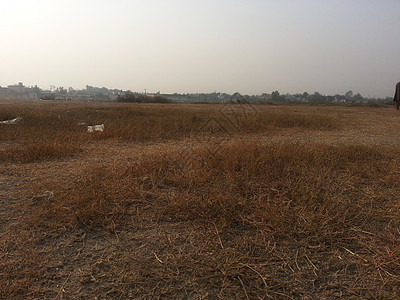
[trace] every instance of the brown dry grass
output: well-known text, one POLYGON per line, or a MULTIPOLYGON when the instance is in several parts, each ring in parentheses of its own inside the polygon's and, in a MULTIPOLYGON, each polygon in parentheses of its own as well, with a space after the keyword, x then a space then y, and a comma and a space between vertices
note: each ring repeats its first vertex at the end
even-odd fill
MULTIPOLYGON (((32 122, 26 114, 20 127, 0 127, 4 156, 9 146, 20 147, 23 137, 29 137, 33 132, 67 141, 76 148, 73 153, 62 153, 54 157, 41 156, 41 160, 3 159, 4 167, 0 174, 5 183, 1 212, 0 295, 2 299, 82 299, 86 298, 119 299, 177 298, 196 299, 307 299, 361 298, 394 299, 399 298, 400 270, 400 213, 398 201, 400 170, 397 151, 400 141, 393 129, 397 123, 397 112, 383 108, 299 107, 257 107, 257 113, 231 122, 231 115, 221 114, 218 106, 104 105, 69 105, 69 118, 50 118, 66 108, 47 105, 17 109, 32 114, 32 122), (106 124, 104 135, 89 135, 75 125, 83 119, 106 124), (30 196, 53 189, 55 198, 38 200, 30 196), (217 121, 213 126, 203 126, 210 116, 217 121), (43 122, 35 121, 36 116, 43 116, 43 122), (68 119, 61 126, 56 120, 68 119), (61 128, 70 128, 60 136, 61 128), (132 133, 134 127, 141 133, 132 133)), ((6 116, 12 117, 16 108, 10 105, 6 116)), ((40 137, 26 140, 29 147, 40 137)))

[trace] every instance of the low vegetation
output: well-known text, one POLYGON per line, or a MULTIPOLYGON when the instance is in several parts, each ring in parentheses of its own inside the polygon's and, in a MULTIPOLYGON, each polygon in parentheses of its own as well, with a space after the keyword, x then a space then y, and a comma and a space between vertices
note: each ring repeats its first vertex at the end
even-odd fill
POLYGON ((28 144, 24 144, 17 146, 13 146, 6 149, 0 151, 0 161, 7 162, 15 162, 28 163, 38 161, 48 160, 55 159, 63 157, 71 156, 81 151, 81 148, 73 144, 71 144, 67 141, 63 141, 53 140, 55 141, 44 142, 44 141, 36 143, 28 144))
POLYGON ((124 95, 119 95, 117 99, 118 102, 140 103, 169 103, 173 102, 164 97, 160 96, 150 96, 152 97, 145 95, 136 95, 130 91, 126 91, 124 95))
MULTIPOLYGON (((177 108, 150 108, 141 106, 120 111, 121 119, 132 121, 126 126, 144 126, 142 136, 118 136, 116 131, 96 136, 71 128, 71 137, 82 143, 100 145, 105 142, 118 147, 120 141, 129 142, 132 148, 140 142, 146 144, 146 150, 118 160, 111 158, 80 169, 80 162, 88 154, 82 145, 73 175, 68 180, 52 179, 31 184, 27 195, 43 190, 51 184, 55 192, 53 198, 38 199, 27 197, 14 207, 15 217, 5 228, 7 235, 2 241, 0 255, 0 299, 68 298, 141 299, 155 298, 218 299, 358 299, 362 298, 395 299, 399 297, 400 251, 400 216, 398 196, 399 165, 390 145, 356 144, 353 139, 340 144, 297 139, 262 140, 261 137, 271 132, 317 132, 323 137, 334 131, 347 132, 346 123, 335 117, 319 116, 309 113, 262 112, 242 120, 235 136, 215 149, 213 142, 198 143, 200 136, 228 134, 205 124, 209 115, 232 131, 235 125, 227 114, 220 116, 214 109, 210 112, 177 108), (190 152, 163 142, 169 139, 190 141, 192 146, 190 152), (145 133, 149 125, 154 120, 154 127, 161 131, 150 136, 145 133), (252 141, 243 141, 250 136, 256 136, 252 141), (135 110, 137 118, 129 119, 135 110), (184 133, 177 132, 180 124, 184 133)), ((113 125, 111 116, 117 115, 117 108, 107 108, 99 111, 107 128, 122 126, 123 122, 113 125)), ((70 124, 82 119, 73 111, 70 124)), ((60 154, 59 159, 68 160, 68 156, 60 154)))
POLYGON ((218 110, 196 109, 186 105, 186 109, 154 106, 115 106, 107 107, 89 106, 67 107, 49 107, 9 108, 0 112, 0 120, 6 120, 18 116, 24 118, 17 125, 0 125, 0 142, 10 142, 15 144, 5 149, 0 149, 0 161, 25 162, 30 162, 38 160, 60 158, 74 154, 80 151, 83 145, 98 140, 110 140, 143 142, 167 140, 176 140, 211 134, 222 135, 260 133, 280 128, 299 128, 313 130, 333 130, 340 127, 339 121, 335 118, 324 115, 317 116, 283 112, 259 112, 248 115, 234 107, 226 112, 218 110), (105 124, 105 131, 101 134, 87 134, 86 125, 105 124))

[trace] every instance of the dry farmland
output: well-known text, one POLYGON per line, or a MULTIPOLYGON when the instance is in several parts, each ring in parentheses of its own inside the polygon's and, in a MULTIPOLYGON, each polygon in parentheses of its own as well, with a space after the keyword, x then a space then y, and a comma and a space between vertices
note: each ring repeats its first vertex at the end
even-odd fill
POLYGON ((14 125, 0 125, 0 299, 340 299, 400 299, 400 113, 391 107, 278 105, 133 104, 38 101, 1 101, 0 106, 0 121, 22 116, 22 121, 14 125), (104 132, 87 133, 86 125, 105 124, 104 132))

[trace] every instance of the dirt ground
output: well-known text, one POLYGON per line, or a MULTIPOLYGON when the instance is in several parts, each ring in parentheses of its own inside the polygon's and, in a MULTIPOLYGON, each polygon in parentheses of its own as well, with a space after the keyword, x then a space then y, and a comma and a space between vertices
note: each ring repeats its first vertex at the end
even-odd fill
MULTIPOLYGON (((194 299, 229 299, 233 294, 222 289, 224 285, 218 279, 214 281, 212 273, 203 273, 188 266, 180 267, 178 262, 173 263, 175 254, 185 250, 187 246, 198 247, 197 262, 201 266, 203 259, 214 259, 201 251, 211 251, 200 245, 202 234, 212 232, 215 247, 221 248, 225 257, 229 257, 229 231, 220 237, 217 227, 210 225, 196 225, 194 230, 185 223, 160 221, 151 219, 134 222, 122 229, 108 231, 81 227, 73 228, 53 228, 49 225, 32 225, 27 229, 24 223, 29 212, 35 211, 38 205, 32 197, 43 194, 46 190, 54 192, 54 197, 67 195, 74 187, 71 183, 83 180, 89 170, 107 166, 114 171, 153 153, 187 153, 205 145, 199 139, 186 139, 142 142, 117 142, 113 140, 97 140, 83 146, 83 151, 73 156, 54 160, 26 163, 0 162, 0 278, 3 282, 2 292, 1 299, 150 299, 157 298, 194 299), (168 261, 165 271, 178 281, 161 276, 152 276, 154 269, 168 261), (141 259, 148 264, 141 270, 133 270, 141 259), (46 233, 43 226, 49 226, 46 233), (187 275, 180 277, 185 271, 187 275)), ((390 108, 330 106, 277 106, 260 106, 258 110, 289 111, 296 113, 334 116, 344 124, 341 128, 329 131, 305 130, 298 128, 279 129, 258 134, 244 134, 234 130, 224 144, 236 141, 256 141, 262 144, 298 143, 302 144, 355 145, 377 146, 388 151, 394 162, 400 161, 400 112, 390 108)), ((250 263, 245 265, 246 273, 253 274, 248 277, 261 279, 267 287, 264 292, 250 292, 250 281, 240 274, 235 277, 238 287, 237 295, 244 299, 308 299, 359 298, 380 299, 400 297, 399 284, 400 274, 393 273, 389 291, 382 286, 381 293, 375 291, 370 295, 367 289, 369 283, 362 284, 365 290, 350 289, 351 283, 340 281, 340 275, 319 281, 319 265, 306 260, 287 265, 287 270, 276 271, 275 277, 289 272, 295 275, 285 276, 285 280, 303 281, 302 288, 284 289, 285 283, 275 280, 267 281, 267 275, 260 274, 256 266, 250 263), (296 278, 296 269, 305 271, 296 278), (347 283, 351 292, 345 292, 347 283)), ((344 259, 348 256, 363 262, 363 258, 350 249, 344 248, 337 256, 344 259)), ((393 164, 392 176, 400 181, 400 164, 393 164)), ((1 142, 0 149, 5 149, 11 145, 7 142, 1 142)), ((266 248, 273 252, 276 245, 266 243, 266 248)), ((365 272, 369 270, 368 263, 364 262, 365 272)), ((11 104, 4 101, 0 106, 11 104)), ((46 220, 46 216, 35 216, 46 220)), ((357 271, 348 269, 349 274, 357 271)), ((29 218, 29 224, 36 224, 29 218)), ((291 249, 293 255, 297 249, 291 249)), ((215 261, 215 265, 224 263, 215 261)))

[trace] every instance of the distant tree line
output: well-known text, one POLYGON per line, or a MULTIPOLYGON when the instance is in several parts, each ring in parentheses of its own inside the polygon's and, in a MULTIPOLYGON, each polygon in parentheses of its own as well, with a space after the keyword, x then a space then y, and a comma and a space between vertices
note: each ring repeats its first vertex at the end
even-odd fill
POLYGON ((118 95, 117 102, 139 103, 171 103, 172 101, 164 97, 160 96, 154 96, 140 95, 136 95, 132 92, 131 91, 127 91, 122 95, 118 95))
POLYGON ((319 92, 315 92, 312 94, 307 93, 307 92, 295 94, 288 94, 282 95, 277 91, 273 91, 268 97, 268 94, 262 94, 267 97, 273 102, 297 102, 320 103, 341 103, 339 102, 348 103, 373 102, 391 102, 391 97, 382 99, 380 98, 365 98, 359 93, 354 94, 353 91, 348 91, 343 95, 337 94, 333 95, 323 95, 319 92))
POLYGON ((71 87, 67 89, 60 87, 50 86, 50 90, 42 90, 38 86, 26 87, 20 82, 19 84, 5 88, 0 87, 0 96, 7 97, 11 95, 14 97, 30 98, 35 97, 45 100, 77 100, 100 101, 112 101, 136 103, 170 103, 175 102, 198 103, 224 103, 228 102, 237 103, 251 102, 256 103, 310 103, 315 104, 342 103, 346 104, 357 103, 374 103, 372 102, 392 104, 392 97, 381 98, 373 97, 364 97, 359 93, 354 93, 350 90, 342 95, 338 94, 332 95, 323 95, 317 91, 313 93, 303 92, 305 93, 281 94, 276 90, 271 93, 263 93, 260 95, 242 95, 238 92, 231 94, 218 92, 206 93, 186 93, 182 94, 176 93, 171 94, 151 93, 152 94, 133 92, 129 90, 125 91, 118 89, 109 89, 105 87, 95 87, 86 85, 86 89, 76 90, 71 87))

